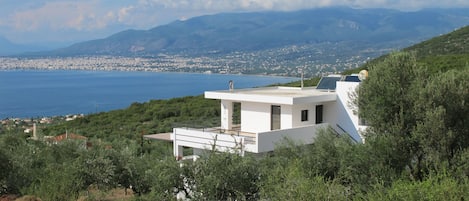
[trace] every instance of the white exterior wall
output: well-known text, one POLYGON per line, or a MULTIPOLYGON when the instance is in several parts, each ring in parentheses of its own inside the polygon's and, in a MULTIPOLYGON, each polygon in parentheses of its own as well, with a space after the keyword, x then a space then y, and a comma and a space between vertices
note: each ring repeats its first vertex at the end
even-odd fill
POLYGON ((321 104, 323 105, 323 121, 324 123, 328 123, 332 125, 334 125, 337 120, 337 109, 336 111, 337 105, 337 101, 335 102, 330 102, 321 104))
POLYGON ((261 153, 265 152, 272 151, 286 139, 290 139, 297 143, 305 144, 309 144, 313 143, 315 138, 320 130, 327 128, 330 124, 324 123, 323 124, 313 125, 295 128, 289 129, 279 130, 262 133, 257 133, 257 148, 256 153, 261 153))
MULTIPOLYGON (((247 102, 241 102, 241 131, 248 132, 256 133, 261 132, 266 132, 271 130, 271 108, 272 104, 259 103, 247 102)), ((286 129, 293 128, 293 110, 291 105, 279 105, 281 108, 281 125, 280 129, 286 129)))
POLYGON ((337 114, 336 113, 336 103, 334 102, 318 102, 320 103, 316 103, 297 105, 293 105, 293 128, 304 126, 313 125, 316 123, 316 106, 319 105, 323 105, 323 123, 327 123, 334 124, 336 121, 337 114), (301 111, 304 110, 308 110, 308 121, 301 122, 301 111))
POLYGON ((292 116, 293 110, 291 105, 280 105, 281 107, 281 125, 280 129, 288 129, 293 128, 293 114, 292 116))
POLYGON ((315 124, 315 104, 302 104, 300 105, 293 105, 293 110, 292 119, 293 123, 292 127, 296 128, 297 127, 306 126, 315 124), (301 122, 301 111, 304 110, 308 110, 308 121, 301 122))
POLYGON ((270 131, 271 108, 270 104, 257 103, 249 102, 241 102, 241 131, 254 133, 270 131))
POLYGON ((232 124, 233 106, 233 102, 231 101, 225 100, 221 100, 221 128, 229 130, 233 129, 232 128, 232 124))
MULTIPOLYGON (((354 109, 352 105, 352 101, 350 95, 355 92, 356 88, 361 84, 357 82, 337 82, 337 86, 336 91, 338 97, 337 99, 336 106, 337 116, 335 125, 332 127, 336 128, 337 125, 346 132, 349 133, 352 138, 359 142, 363 142, 363 138, 359 132, 360 128, 358 124, 359 120, 357 115, 355 114, 354 109)), ((363 128, 365 127, 360 127, 363 128)))

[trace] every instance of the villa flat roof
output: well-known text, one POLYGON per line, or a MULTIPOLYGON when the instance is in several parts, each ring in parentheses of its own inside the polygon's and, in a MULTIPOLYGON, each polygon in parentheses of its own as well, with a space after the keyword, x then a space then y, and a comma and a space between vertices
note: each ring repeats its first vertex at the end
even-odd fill
POLYGON ((174 141, 171 139, 171 134, 173 133, 160 133, 158 134, 150 134, 142 136, 146 139, 159 140, 167 141, 172 141, 170 142, 174 141))
POLYGON ((308 103, 315 102, 325 102, 336 101, 337 97, 335 92, 331 91, 324 91, 318 90, 313 87, 306 87, 302 88, 298 87, 265 87, 261 88, 237 89, 231 90, 213 91, 209 91, 205 92, 205 98, 212 99, 228 100, 235 101, 256 102, 261 103, 280 104, 284 104, 288 105, 308 103))

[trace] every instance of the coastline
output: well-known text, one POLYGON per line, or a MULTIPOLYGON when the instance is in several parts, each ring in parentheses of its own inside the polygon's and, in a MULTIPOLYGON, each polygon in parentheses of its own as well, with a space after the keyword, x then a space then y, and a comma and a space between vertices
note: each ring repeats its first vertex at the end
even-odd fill
POLYGON ((221 61, 212 59, 207 57, 197 58, 187 58, 176 55, 172 56, 166 55, 161 56, 148 57, 129 57, 107 56, 86 56, 82 57, 44 58, 30 58, 8 57, 0 57, 0 70, 75 70, 98 71, 121 71, 128 72, 132 71, 143 72, 163 72, 186 73, 217 74, 228 74, 233 75, 237 74, 246 75, 296 77, 299 75, 296 69, 291 72, 281 72, 265 70, 261 71, 257 71, 255 67, 242 67, 232 61, 226 60, 221 61))
POLYGON ((33 71, 42 72, 65 71, 98 72, 139 72, 146 73, 144 72, 152 73, 156 73, 179 74, 193 74, 214 75, 218 75, 241 76, 265 77, 287 78, 290 79, 300 79, 299 77, 289 76, 278 75, 264 74, 246 74, 238 73, 234 74, 230 73, 223 73, 201 72, 196 72, 174 71, 159 71, 155 69, 150 68, 124 69, 127 67, 117 68, 96 68, 98 69, 90 68, 92 69, 86 68, 75 69, 65 68, 40 68, 34 67, 26 68, 20 67, 22 68, 0 68, 0 72, 17 71, 33 71))
POLYGON ((298 80, 298 78, 259 75, 229 74, 210 74, 179 72, 164 72, 116 71, 62 70, 38 70, 22 69, 8 70, 2 69, 0 73, 0 96, 9 98, 0 100, 0 119, 15 118, 30 118, 64 116, 70 114, 90 114, 127 108, 133 103, 140 103, 152 100, 163 100, 180 97, 200 95, 205 91, 214 90, 221 90, 227 88, 229 80, 235 80, 235 88, 245 88, 270 85, 268 84, 286 83, 298 80))

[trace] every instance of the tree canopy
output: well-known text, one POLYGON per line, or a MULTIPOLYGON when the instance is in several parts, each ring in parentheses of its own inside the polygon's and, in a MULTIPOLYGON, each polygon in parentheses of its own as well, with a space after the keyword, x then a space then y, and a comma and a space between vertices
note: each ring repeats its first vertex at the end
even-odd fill
POLYGON ((469 98, 469 69, 459 70, 452 70, 440 73, 431 73, 426 66, 423 66, 416 62, 415 54, 400 52, 391 55, 385 59, 383 63, 371 66, 369 76, 360 86, 358 102, 360 116, 366 120, 370 126, 366 135, 366 141, 371 144, 384 140, 394 150, 389 164, 402 170, 408 169, 414 179, 422 180, 424 174, 430 171, 440 171, 440 164, 452 164, 452 159, 469 145, 468 130, 469 126, 468 122, 469 116, 468 104, 469 98))

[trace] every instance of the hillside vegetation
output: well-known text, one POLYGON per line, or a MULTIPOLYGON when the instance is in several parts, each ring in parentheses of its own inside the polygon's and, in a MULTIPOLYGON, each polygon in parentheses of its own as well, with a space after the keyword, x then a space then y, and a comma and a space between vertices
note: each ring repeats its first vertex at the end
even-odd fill
POLYGON ((198 96, 190 96, 165 100, 154 100, 142 103, 134 103, 125 109, 111 111, 88 115, 82 118, 79 118, 74 121, 66 122, 58 125, 45 128, 42 132, 43 135, 55 135, 62 134, 67 130, 82 135, 93 138, 97 138, 111 142, 115 139, 119 140, 120 138, 133 139, 139 139, 142 134, 149 134, 171 132, 173 127, 182 124, 193 127, 212 126, 219 124, 220 105, 218 101, 214 100, 205 99, 202 94, 198 96))
POLYGON ((438 37, 432 39, 418 44, 405 49, 403 51, 411 52, 415 52, 419 61, 425 66, 429 67, 433 72, 440 71, 440 72, 445 71, 452 69, 460 69, 465 68, 469 66, 469 26, 467 26, 462 28, 448 34, 438 37))
MULTIPOLYGON (((469 25, 448 33, 428 40, 403 49, 404 52, 413 52, 416 56, 417 61, 423 66, 427 68, 432 72, 443 72, 452 69, 463 69, 469 66, 469 25)), ((363 69, 367 69, 372 65, 382 62, 386 58, 390 56, 387 54, 368 62, 364 65, 357 69, 355 69, 344 72, 346 74, 355 73, 363 69)))

